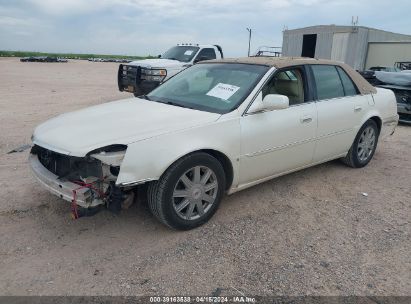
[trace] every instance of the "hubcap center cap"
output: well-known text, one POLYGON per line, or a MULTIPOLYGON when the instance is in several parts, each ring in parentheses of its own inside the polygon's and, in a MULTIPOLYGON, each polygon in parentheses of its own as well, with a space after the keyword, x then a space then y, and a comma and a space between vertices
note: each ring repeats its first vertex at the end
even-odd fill
POLYGON ((192 191, 192 195, 193 199, 195 199, 196 200, 201 198, 202 194, 202 190, 199 186, 195 187, 197 186, 193 187, 192 191))

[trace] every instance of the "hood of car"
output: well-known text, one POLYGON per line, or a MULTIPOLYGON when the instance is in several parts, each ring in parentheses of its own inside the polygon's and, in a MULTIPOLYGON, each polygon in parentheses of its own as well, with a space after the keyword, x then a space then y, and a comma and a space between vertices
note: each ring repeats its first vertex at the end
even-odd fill
POLYGON ((136 61, 131 61, 133 62, 129 63, 130 65, 139 66, 146 68, 166 68, 181 67, 188 63, 181 62, 176 60, 164 59, 159 58, 157 59, 148 59, 136 61))
POLYGON ((131 98, 107 103, 60 115, 45 122, 36 128, 33 135, 33 143, 59 153, 82 157, 92 150, 115 144, 127 144, 160 135, 210 123, 217 120, 221 115, 207 112, 194 110, 137 98, 131 98))

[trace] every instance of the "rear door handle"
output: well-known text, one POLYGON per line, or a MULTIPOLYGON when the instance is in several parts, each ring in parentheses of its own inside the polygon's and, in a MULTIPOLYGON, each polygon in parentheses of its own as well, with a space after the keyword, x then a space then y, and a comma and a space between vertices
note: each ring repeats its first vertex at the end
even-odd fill
POLYGON ((312 117, 310 116, 304 116, 300 119, 301 123, 310 123, 312 121, 312 117))
POLYGON ((358 112, 362 110, 362 107, 360 106, 355 106, 354 109, 355 112, 358 112))

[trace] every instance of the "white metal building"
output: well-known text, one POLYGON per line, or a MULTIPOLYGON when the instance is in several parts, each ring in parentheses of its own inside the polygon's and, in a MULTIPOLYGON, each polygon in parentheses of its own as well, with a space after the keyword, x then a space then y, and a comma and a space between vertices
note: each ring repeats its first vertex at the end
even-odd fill
POLYGON ((360 26, 321 25, 291 30, 284 30, 283 35, 282 56, 299 56, 343 61, 359 71, 373 66, 393 66, 395 62, 402 61, 411 61, 411 35, 399 34, 371 28, 360 26))

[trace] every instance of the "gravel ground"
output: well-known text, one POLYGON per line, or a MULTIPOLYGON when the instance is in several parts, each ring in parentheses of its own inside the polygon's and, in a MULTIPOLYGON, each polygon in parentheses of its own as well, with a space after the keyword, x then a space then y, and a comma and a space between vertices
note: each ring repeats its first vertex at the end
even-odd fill
POLYGON ((70 220, 68 204, 40 187, 31 175, 27 162, 28 152, 6 154, 9 150, 29 142, 33 128, 41 122, 57 114, 108 101, 130 97, 130 94, 118 92, 116 81, 117 64, 74 61, 67 63, 20 63, 17 59, 1 58, 0 66, 0 295, 198 295, 227 294, 272 295, 411 295, 410 225, 411 203, 411 126, 399 126, 394 135, 380 143, 374 158, 365 169, 352 169, 334 161, 273 180, 225 198, 215 216, 205 225, 189 232, 175 232, 159 224, 142 204, 135 204, 118 216, 103 211, 94 217, 70 220))

